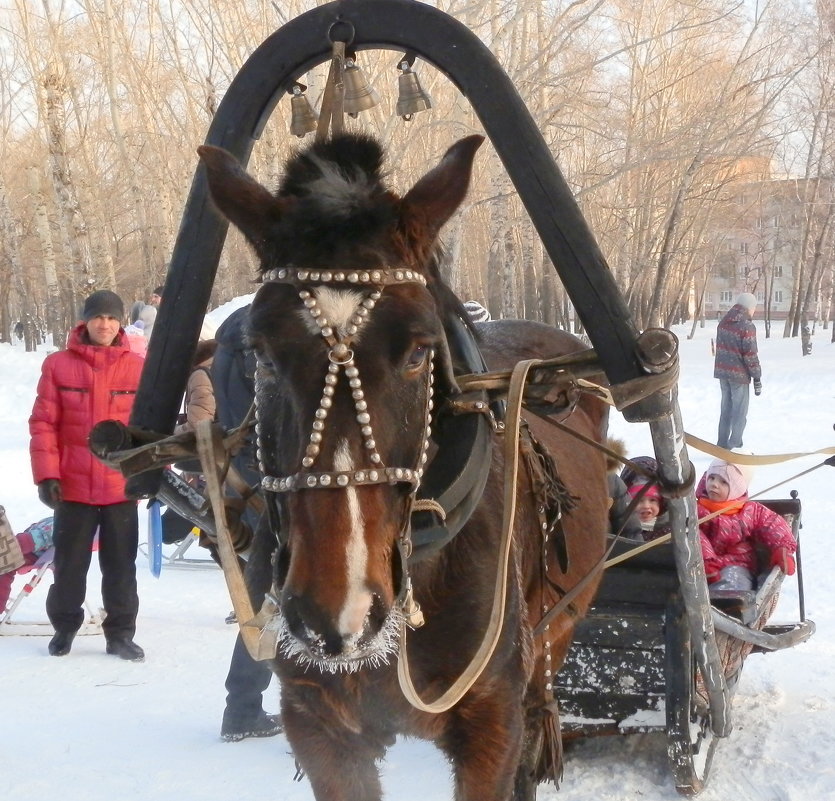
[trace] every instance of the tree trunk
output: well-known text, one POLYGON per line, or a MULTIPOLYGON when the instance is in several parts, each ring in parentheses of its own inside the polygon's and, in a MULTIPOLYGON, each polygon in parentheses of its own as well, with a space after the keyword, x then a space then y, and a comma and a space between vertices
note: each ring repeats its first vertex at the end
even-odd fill
POLYGON ((78 292, 86 295, 99 284, 92 265, 89 231, 79 204, 67 155, 65 138, 66 126, 63 103, 66 86, 57 69, 51 69, 43 80, 46 97, 46 122, 49 140, 49 156, 53 189, 58 210, 64 224, 65 238, 64 246, 69 257, 68 278, 74 294, 78 292))
POLYGON ((53 336, 53 343, 60 347, 63 343, 66 332, 70 326, 65 317, 57 274, 55 254, 47 208, 40 184, 37 168, 33 167, 29 170, 30 191, 35 201, 34 226, 39 241, 47 301, 45 327, 53 336))

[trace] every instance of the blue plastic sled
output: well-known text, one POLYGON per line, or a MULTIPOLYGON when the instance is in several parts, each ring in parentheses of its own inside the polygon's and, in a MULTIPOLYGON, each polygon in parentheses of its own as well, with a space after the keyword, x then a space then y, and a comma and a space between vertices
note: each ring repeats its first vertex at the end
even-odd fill
POLYGON ((153 499, 148 504, 149 521, 148 522, 148 546, 149 568, 152 575, 157 578, 160 576, 162 563, 162 522, 160 509, 161 505, 160 501, 153 499))

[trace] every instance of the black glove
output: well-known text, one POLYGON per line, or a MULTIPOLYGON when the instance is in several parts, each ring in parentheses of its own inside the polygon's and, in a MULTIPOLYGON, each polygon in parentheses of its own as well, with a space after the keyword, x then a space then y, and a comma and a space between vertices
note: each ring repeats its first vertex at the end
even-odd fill
POLYGON ((760 379, 753 379, 753 387, 755 396, 760 396, 762 392, 762 384, 760 379))
POLYGON ((60 481, 57 479, 46 479, 37 485, 39 498, 45 505, 54 510, 63 499, 60 481))

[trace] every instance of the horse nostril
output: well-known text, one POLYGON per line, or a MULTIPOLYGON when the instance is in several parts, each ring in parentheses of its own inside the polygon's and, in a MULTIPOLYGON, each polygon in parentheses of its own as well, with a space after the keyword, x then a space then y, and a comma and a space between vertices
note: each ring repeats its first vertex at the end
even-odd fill
POLYGON ((286 625, 291 634, 298 639, 305 639, 304 635, 305 627, 301 614, 298 601, 293 595, 283 597, 280 606, 286 625))
POLYGON ((342 653, 344 646, 343 639, 331 624, 327 623, 327 616, 314 604, 302 597, 288 595, 283 597, 281 606, 287 628, 294 638, 312 650, 321 651, 332 657, 342 653))

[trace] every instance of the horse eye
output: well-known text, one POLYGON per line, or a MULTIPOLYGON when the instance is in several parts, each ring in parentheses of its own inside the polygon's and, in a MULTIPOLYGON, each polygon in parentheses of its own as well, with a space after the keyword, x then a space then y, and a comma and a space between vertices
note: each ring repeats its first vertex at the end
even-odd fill
POLYGON ((417 345, 413 350, 407 359, 405 367, 409 370, 414 370, 421 367, 426 361, 429 350, 429 345, 417 345))

